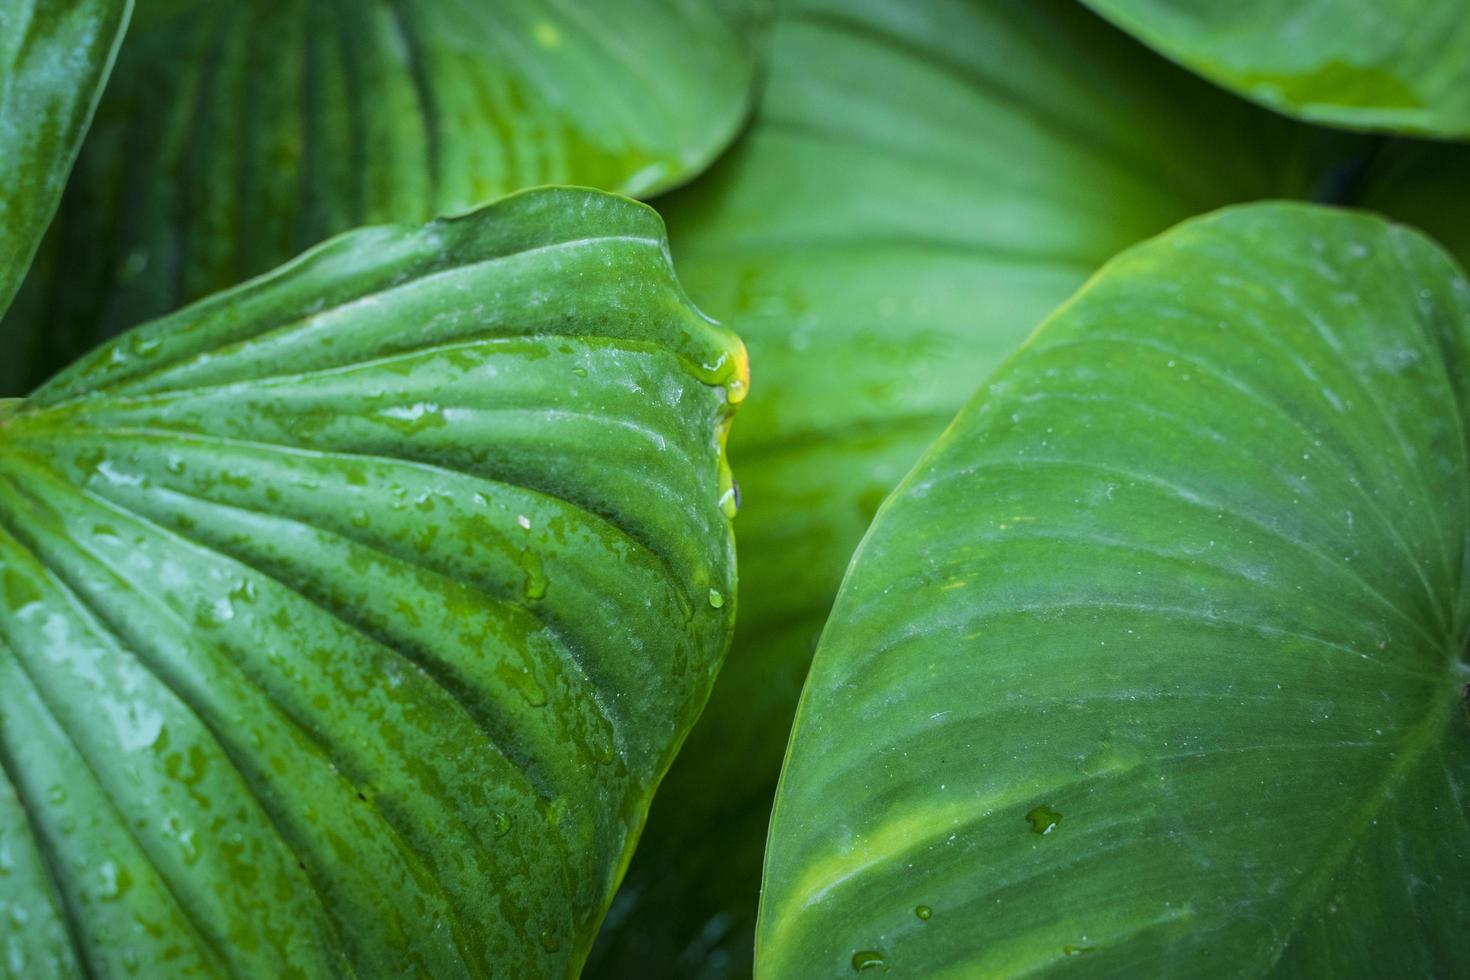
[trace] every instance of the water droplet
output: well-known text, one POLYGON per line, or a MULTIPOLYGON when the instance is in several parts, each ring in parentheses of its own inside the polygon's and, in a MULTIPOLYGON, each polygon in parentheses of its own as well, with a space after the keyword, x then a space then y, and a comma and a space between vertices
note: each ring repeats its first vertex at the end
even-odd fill
POLYGON ((574 375, 584 378, 588 376, 587 368, 578 366, 573 368, 574 375))
POLYGON ((884 968, 885 962, 883 953, 878 950, 862 950, 854 953, 851 959, 852 967, 855 972, 861 972, 872 969, 884 968))
POLYGON ((494 825, 494 833, 497 838, 502 837, 510 831, 512 824, 512 819, 510 815, 504 812, 497 812, 494 825))
POLYGON ((539 600, 545 596, 549 584, 546 576, 541 558, 537 553, 530 551, 523 553, 520 563, 526 577, 523 590, 524 597, 528 600, 539 600))
POLYGON ((195 624, 202 628, 215 628, 231 621, 235 615, 235 610, 231 599, 227 596, 223 596, 210 600, 201 600, 196 610, 195 617, 195 624))
POLYGON ((162 343, 161 338, 143 333, 136 333, 131 336, 128 343, 131 352, 135 357, 150 358, 156 354, 162 343))
POLYGON ((738 485, 733 483, 730 487, 724 491, 719 500, 718 504, 722 512, 727 518, 732 519, 738 514, 740 501, 738 485))
POLYGON ((105 900, 113 900, 121 898, 130 889, 132 881, 130 873, 125 867, 120 867, 112 861, 107 861, 99 866, 98 871, 100 879, 99 896, 105 900))
POLYGON ((496 668, 496 675, 510 687, 518 691, 527 704, 534 708, 544 707, 548 699, 547 692, 531 673, 529 667, 523 666, 517 668, 508 663, 502 662, 496 668))
POLYGON ((716 609, 722 608, 725 603, 724 597, 718 590, 711 588, 708 593, 708 601, 710 606, 716 609))
POLYGON ((914 912, 917 917, 921 920, 928 921, 932 916, 933 912, 931 907, 922 904, 915 907, 914 912))
POLYGON ((544 950, 549 953, 555 953, 559 948, 559 943, 556 938, 550 930, 543 930, 540 934, 540 943, 544 950))
POLYGON ((1032 832, 1039 835, 1047 835, 1057 828, 1062 818, 1062 814, 1045 803, 1032 809, 1025 815, 1025 819, 1030 823, 1032 832))

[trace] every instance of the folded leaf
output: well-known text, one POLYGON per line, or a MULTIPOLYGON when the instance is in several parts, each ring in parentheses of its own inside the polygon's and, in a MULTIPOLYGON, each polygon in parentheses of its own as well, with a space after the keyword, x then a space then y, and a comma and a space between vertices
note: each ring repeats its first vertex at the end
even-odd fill
POLYGON ((995 374, 886 503, 853 560, 803 694, 771 827, 757 960, 768 978, 824 976, 880 965, 894 976, 1014 976, 1077 970, 1091 976, 1452 976, 1470 959, 1470 716, 1465 705, 1470 563, 1470 285, 1451 260, 1419 234, 1364 215, 1284 204, 1247 207, 1193 221, 1114 260, 995 374))
POLYGON ((61 213, 46 259, 4 329, 7 335, 40 337, 29 367, 34 384, 107 336, 271 268, 329 235, 371 222, 428 220, 536 184, 574 184, 639 195, 672 186, 698 173, 726 144, 747 112, 752 74, 751 0, 620 0, 615 4, 537 0, 368 0, 361 2, 310 0, 145 0, 139 12, 61 213))
POLYGON ((681 277, 700 306, 732 325, 750 345, 758 383, 731 445, 744 499, 739 531, 743 586, 737 637, 709 708, 666 781, 618 908, 591 962, 595 972, 643 977, 648 962, 672 962, 703 976, 736 976, 749 971, 762 847, 786 736, 811 652, 847 562, 878 504, 983 378, 1037 323, 1115 252, 1196 213, 1259 196, 1306 194, 1320 173, 1318 135, 1217 91, 1137 45, 1072 2, 990 2, 803 0, 788 4, 773 26, 770 73, 752 131, 708 176, 657 205, 668 220, 681 277))
POLYGON ((1225 4, 1192 0, 1085 0, 1090 6, 1163 53, 1216 82, 1272 108, 1318 123, 1358 129, 1388 130, 1470 139, 1470 19, 1461 0, 1318 0, 1312 3, 1283 4, 1272 0, 1235 0, 1225 4))
MULTIPOLYGON (((5 311, 20 284, 54 211, 112 65, 131 10, 131 0, 87 0, 62 4, 36 0, 8 0, 0 9, 0 316, 5 311)), ((8 355, 0 361, 0 393, 19 384, 22 364, 7 334, 1 333, 8 355)))
POLYGON ((0 946, 22 952, 22 974, 304 976, 574 976, 628 857, 654 786, 701 707, 729 637, 734 587, 724 427, 745 382, 741 345, 690 307, 672 274, 659 218, 644 206, 592 191, 530 191, 456 220, 363 230, 334 240, 268 276, 129 333, 80 362, 0 419, 0 824, 4 829, 0 946))

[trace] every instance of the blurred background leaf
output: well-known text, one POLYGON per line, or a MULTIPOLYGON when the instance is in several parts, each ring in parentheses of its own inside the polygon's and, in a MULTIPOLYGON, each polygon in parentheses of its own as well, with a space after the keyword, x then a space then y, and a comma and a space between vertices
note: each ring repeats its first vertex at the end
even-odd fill
MULTIPOLYGON (((0 148, 0 316, 5 311, 22 280, 54 212, 111 68, 129 17, 132 0, 88 0, 64 4, 39 0, 8 0, 0 9, 0 148)), ((0 358, 0 395, 10 389, 20 367, 6 335, 5 357, 0 358)))
POLYGON ((478 3, 471 0, 245 0, 143 0, 43 255, 17 306, 1 326, 17 378, 4 379, 16 395, 117 331, 265 271, 327 236, 364 223, 428 220, 536 184, 571 184, 641 195, 679 184, 700 171, 726 146, 749 111, 757 50, 761 0, 621 0, 617 5, 539 0, 478 3))
POLYGON ((1269 107, 1317 123, 1359 129, 1405 132, 1428 136, 1470 139, 1470 22, 1463 0, 1316 0, 1304 3, 1282 3, 1277 0, 1234 0, 1220 3, 1195 0, 1085 0, 1089 5, 1153 47, 1209 79, 1269 107))

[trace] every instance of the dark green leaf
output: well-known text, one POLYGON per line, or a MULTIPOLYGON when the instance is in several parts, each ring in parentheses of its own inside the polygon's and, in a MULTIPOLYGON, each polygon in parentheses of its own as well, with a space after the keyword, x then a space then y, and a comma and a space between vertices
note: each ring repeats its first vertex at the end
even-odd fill
POLYGON ((141 7, 65 201, 47 254, 5 330, 40 343, 28 366, 33 383, 115 332, 269 269, 329 235, 366 223, 428 220, 534 184, 577 184, 639 195, 679 183, 703 169, 731 137, 747 112, 753 63, 749 0, 620 0, 616 4, 538 0, 244 0, 147 0, 141 7))
MULTIPOLYGON (((121 40, 131 8, 131 0, 84 0, 65 4, 43 0, 7 0, 0 8, 0 316, 4 313, 21 281, 56 207, 121 40)), ((0 360, 0 392, 19 378, 19 362, 7 346, 7 356, 0 360)))
POLYGON ((731 446, 745 501, 739 527, 743 585, 737 641, 708 711, 663 786, 646 840, 592 966, 601 971, 641 977, 648 962, 675 962, 708 976, 735 975, 749 968, 761 849, 787 731, 811 651, 847 561, 877 505, 999 359, 1108 257, 1190 215, 1261 195, 1307 193, 1320 169, 1311 131, 1223 94, 1163 61, 1071 2, 801 0, 773 25, 770 74, 753 130, 709 176, 658 205, 669 221, 681 277, 700 305, 734 327, 751 346, 758 383, 731 446))
POLYGON ((1282 3, 1277 0, 1233 0, 1224 3, 1193 0, 1084 0, 1094 8, 1157 49, 1208 78, 1268 106, 1314 122, 1359 129, 1408 131, 1430 135, 1470 138, 1470 17, 1462 0, 1319 0, 1309 3, 1282 3))
POLYGON ((0 418, 0 943, 24 977, 77 971, 93 976, 571 976, 579 966, 635 840, 654 786, 701 707, 729 636, 735 582, 722 445, 730 405, 745 389, 740 342, 690 308, 671 271, 659 218, 641 204, 589 191, 535 191, 424 228, 378 227, 336 239, 266 277, 129 333, 99 350, 0 418))
POLYGON ((1374 158, 1361 177, 1357 203, 1413 225, 1429 233, 1457 258, 1463 268, 1470 268, 1470 145, 1434 143, 1425 141, 1399 140, 1388 142, 1374 158))
POLYGON ((835 976, 877 959, 895 977, 1012 976, 1075 970, 1090 976, 1453 976, 1470 960, 1470 717, 1465 701, 1470 605, 1470 285, 1452 261, 1419 234, 1365 215, 1286 204, 1252 206, 1196 220, 1117 259, 1053 317, 982 389, 884 506, 853 560, 804 690, 773 819, 756 959, 769 978, 835 976))

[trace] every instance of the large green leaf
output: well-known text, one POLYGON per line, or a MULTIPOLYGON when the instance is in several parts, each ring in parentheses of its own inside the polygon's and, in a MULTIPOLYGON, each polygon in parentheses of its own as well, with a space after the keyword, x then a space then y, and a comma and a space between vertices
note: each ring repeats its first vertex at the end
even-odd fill
POLYGON ((1470 714, 1465 701, 1470 606, 1470 285, 1451 260, 1419 234, 1368 216, 1286 204, 1252 206, 1196 220, 1115 260, 994 375, 879 512, 843 586, 804 690, 772 822, 757 958, 765 977, 819 977, 871 968, 906 977, 997 976, 1072 970, 1091 976, 1454 976, 1470 961, 1470 714))
POLYGON ((264 271, 333 233, 366 223, 428 220, 534 184, 575 184, 640 195, 676 184, 698 172, 725 146, 748 110, 753 59, 749 19, 756 0, 620 0, 615 4, 558 0, 271 0, 143 0, 46 254, 4 332, 37 345, 27 356, 33 384, 108 335, 264 271))
MULTIPOLYGON (((114 59, 131 11, 131 0, 88 0, 63 4, 44 0, 7 0, 0 8, 0 315, 7 308, 52 217, 114 59)), ((9 355, 0 362, 0 386, 19 377, 9 355)))
POLYGON ((758 383, 731 444, 745 504, 739 527, 744 586, 736 641, 709 708, 660 793, 646 838, 592 963, 602 972, 641 976, 650 960, 717 977, 749 970, 762 844, 787 732, 811 651, 845 566, 876 507, 990 369, 1098 266, 1123 247, 1227 202, 1309 192, 1318 171, 1310 131, 1198 82, 1070 2, 942 0, 799 0, 772 27, 769 79, 751 132, 708 176, 657 205, 668 220, 681 277, 700 306, 735 327, 751 348, 758 383))
POLYGON ((1088 4, 1157 49, 1208 78, 1268 106, 1319 123, 1361 129, 1404 131, 1470 139, 1470 21, 1463 0, 1322 0, 1287 4, 1276 0, 1085 0, 1088 4))
POLYGON ((578 968, 626 861, 654 787, 702 705, 728 639, 734 602, 729 477, 721 456, 727 415, 745 386, 740 342, 691 308, 673 276, 658 216, 625 198, 567 190, 528 192, 456 220, 352 232, 263 278, 129 333, 90 356, 0 418, 0 942, 12 975, 569 976, 578 968))

